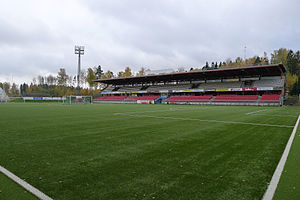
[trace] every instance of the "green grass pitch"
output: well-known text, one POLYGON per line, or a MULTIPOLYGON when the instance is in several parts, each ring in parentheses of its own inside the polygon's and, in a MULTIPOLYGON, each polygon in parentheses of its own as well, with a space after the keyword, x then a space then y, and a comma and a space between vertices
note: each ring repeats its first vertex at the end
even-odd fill
MULTIPOLYGON (((276 167, 295 124, 300 109, 292 107, 193 106, 173 105, 138 105, 108 104, 76 105, 72 106, 56 104, 13 103, 9 104, 0 104, 0 153, 0 164, 35 187, 54 199, 68 200, 79 199, 212 199, 261 199, 266 189, 276 167)), ((1 174, 0 193, 0 199, 7 199, 7 193, 22 190, 15 185, 10 183, 1 174)), ((18 199, 30 199, 27 194, 18 199)))

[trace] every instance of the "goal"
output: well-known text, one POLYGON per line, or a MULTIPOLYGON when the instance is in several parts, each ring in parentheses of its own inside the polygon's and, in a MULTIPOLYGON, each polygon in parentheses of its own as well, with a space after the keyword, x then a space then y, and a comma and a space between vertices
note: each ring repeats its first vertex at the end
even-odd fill
POLYGON ((66 104, 70 104, 68 105, 75 104, 91 104, 92 102, 92 96, 67 96, 65 101, 62 103, 66 104))

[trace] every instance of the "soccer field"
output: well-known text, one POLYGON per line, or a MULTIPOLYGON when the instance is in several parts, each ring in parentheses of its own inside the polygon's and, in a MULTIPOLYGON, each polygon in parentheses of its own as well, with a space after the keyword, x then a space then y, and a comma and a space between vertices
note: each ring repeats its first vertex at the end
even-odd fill
POLYGON ((261 199, 267 188, 296 122, 300 109, 296 107, 274 107, 210 106, 156 105, 103 104, 83 105, 37 104, 26 103, 12 104, 0 104, 0 153, 0 164, 52 198, 64 200, 83 199, 229 199, 261 199))

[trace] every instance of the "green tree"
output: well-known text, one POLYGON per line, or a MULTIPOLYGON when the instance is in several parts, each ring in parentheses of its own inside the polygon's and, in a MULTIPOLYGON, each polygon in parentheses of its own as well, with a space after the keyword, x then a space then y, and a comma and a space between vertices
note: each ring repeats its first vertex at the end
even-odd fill
POLYGON ((101 65, 99 65, 99 66, 95 68, 95 74, 97 79, 101 79, 102 75, 103 75, 103 71, 101 67, 101 65))
POLYGON ((204 67, 202 67, 202 70, 208 70, 210 68, 208 62, 206 60, 206 63, 204 67))
POLYGON ((257 56, 253 64, 255 66, 261 65, 261 60, 259 56, 257 56))
POLYGON ((21 95, 25 96, 27 94, 28 86, 26 83, 22 83, 24 84, 21 84, 20 88, 21 92, 21 95))
POLYGON ((298 74, 298 66, 299 62, 296 55, 294 54, 292 50, 290 50, 287 55, 287 63, 288 71, 292 74, 298 74))
POLYGON ((298 78, 298 81, 295 83, 294 84, 290 92, 291 95, 299 95, 300 91, 299 92, 300 88, 300 82, 298 78))
POLYGON ((214 69, 218 69, 218 65, 216 61, 215 64, 214 69))

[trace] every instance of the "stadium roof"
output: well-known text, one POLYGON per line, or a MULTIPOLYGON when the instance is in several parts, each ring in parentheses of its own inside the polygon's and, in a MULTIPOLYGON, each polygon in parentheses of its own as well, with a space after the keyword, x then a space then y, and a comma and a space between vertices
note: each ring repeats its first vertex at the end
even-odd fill
POLYGON ((117 85, 130 84, 142 83, 151 82, 162 82, 179 81, 202 80, 210 80, 224 78, 236 78, 243 77, 266 76, 279 76, 286 72, 285 67, 281 64, 277 64, 275 65, 252 66, 246 67, 240 67, 220 69, 211 70, 207 70, 187 72, 174 73, 158 75, 149 75, 143 76, 127 77, 107 79, 103 79, 95 80, 95 82, 117 85))

